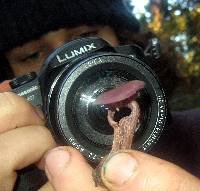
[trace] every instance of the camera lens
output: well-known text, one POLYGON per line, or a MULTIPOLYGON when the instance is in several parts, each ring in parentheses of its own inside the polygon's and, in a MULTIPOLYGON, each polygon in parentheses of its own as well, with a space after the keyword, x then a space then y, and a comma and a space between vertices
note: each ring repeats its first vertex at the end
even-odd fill
POLYGON ((113 70, 103 70, 96 73, 92 72, 87 74, 80 77, 81 81, 77 81, 77 88, 74 87, 74 106, 72 106, 74 110, 74 115, 77 124, 80 131, 87 139, 89 141, 93 144, 95 144, 102 147, 107 146, 112 146, 112 137, 113 131, 108 123, 107 118, 107 112, 108 108, 103 105, 99 105, 93 104, 97 96, 104 92, 117 86, 126 80, 124 79, 122 80, 121 76, 115 75, 117 71, 113 70))
MULTIPOLYGON (((108 108, 104 105, 99 105, 95 104, 96 98, 104 92, 117 87, 124 83, 134 80, 140 80, 145 82, 145 88, 141 90, 136 100, 140 107, 140 117, 139 122, 134 139, 133 149, 144 150, 149 150, 159 137, 165 123, 166 113, 166 106, 164 94, 157 79, 149 68, 145 65, 140 63, 133 58, 112 54, 105 54, 103 55, 94 56, 74 64, 74 67, 69 70, 63 70, 56 81, 54 85, 56 88, 49 97, 49 110, 53 108, 53 112, 49 112, 49 120, 54 128, 59 140, 63 140, 64 143, 69 144, 80 150, 87 159, 95 163, 99 161, 104 155, 108 154, 111 148, 113 139, 113 129, 109 124, 107 118, 108 108), (52 114, 54 112, 56 116, 52 114)), ((120 108, 118 112, 115 112, 114 120, 118 121, 123 117, 130 114, 130 109, 126 106, 120 108)))
POLYGON ((109 127, 109 125, 107 119, 108 108, 106 106, 102 105, 100 105, 90 104, 89 106, 88 113, 89 117, 90 115, 91 123, 91 127, 96 131, 102 134, 108 135, 112 135, 113 133, 113 129, 109 127))

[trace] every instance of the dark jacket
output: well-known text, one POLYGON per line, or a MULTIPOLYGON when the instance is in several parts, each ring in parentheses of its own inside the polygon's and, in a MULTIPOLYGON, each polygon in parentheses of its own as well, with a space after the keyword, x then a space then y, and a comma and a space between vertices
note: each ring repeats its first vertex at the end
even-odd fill
POLYGON ((200 109, 195 109, 191 110, 177 112, 172 112, 172 121, 170 125, 166 127, 158 142, 150 153, 158 157, 162 158, 178 165, 185 169, 196 176, 200 178, 200 109))

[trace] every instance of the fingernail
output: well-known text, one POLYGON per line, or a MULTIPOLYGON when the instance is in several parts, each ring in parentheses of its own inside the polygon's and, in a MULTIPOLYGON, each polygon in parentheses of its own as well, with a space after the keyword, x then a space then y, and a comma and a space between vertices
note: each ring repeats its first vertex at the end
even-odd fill
POLYGON ((70 159, 70 153, 65 149, 61 147, 57 147, 49 152, 46 157, 45 162, 45 169, 50 176, 53 177, 54 177, 60 174, 66 167, 69 163, 70 159))
POLYGON ((130 154, 126 153, 116 153, 118 154, 114 154, 108 161, 107 160, 103 166, 103 172, 105 180, 114 185, 118 185, 118 186, 122 185, 129 180, 130 177, 132 177, 137 168, 137 162, 130 154))
POLYGON ((45 119, 43 112, 38 108, 36 106, 35 110, 37 115, 43 120, 45 119))

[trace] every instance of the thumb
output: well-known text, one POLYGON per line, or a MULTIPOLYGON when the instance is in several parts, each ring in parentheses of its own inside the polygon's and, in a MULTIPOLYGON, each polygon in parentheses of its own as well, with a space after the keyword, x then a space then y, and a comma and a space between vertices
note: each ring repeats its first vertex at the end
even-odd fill
POLYGON ((95 187, 95 184, 92 177, 92 172, 93 170, 91 166, 87 163, 83 157, 77 150, 73 148, 68 146, 64 147, 58 147, 51 150, 47 153, 44 160, 45 160, 45 165, 44 163, 45 171, 46 173, 50 183, 54 189, 56 191, 107 191, 103 188, 99 187, 95 187))
POLYGON ((124 190, 133 191, 170 191, 176 191, 180 190, 185 191, 200 191, 200 180, 179 167, 166 161, 156 158, 147 154, 136 151, 127 150, 125 151, 120 151, 109 156, 104 162, 100 172, 103 184, 111 191, 126 191, 124 190))

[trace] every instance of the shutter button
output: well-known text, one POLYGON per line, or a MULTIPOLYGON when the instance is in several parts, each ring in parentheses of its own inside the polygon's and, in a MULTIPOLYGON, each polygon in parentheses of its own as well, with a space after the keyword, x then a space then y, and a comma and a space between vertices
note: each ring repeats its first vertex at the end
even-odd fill
POLYGON ((16 78, 11 81, 9 82, 11 83, 9 83, 12 89, 18 88, 19 87, 33 80, 37 77, 37 74, 35 72, 31 72, 29 73, 24 75, 16 78))

